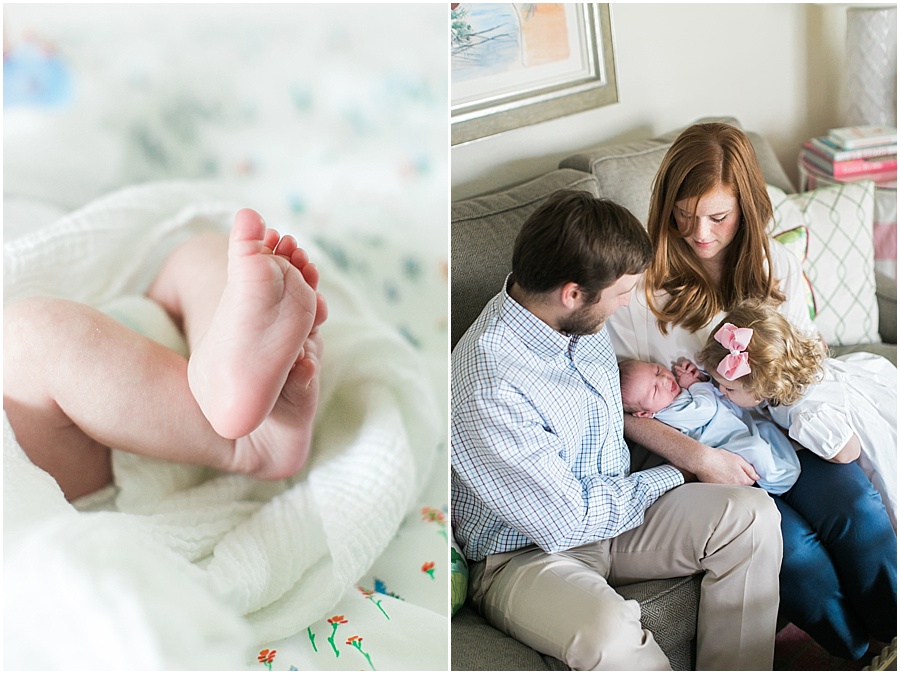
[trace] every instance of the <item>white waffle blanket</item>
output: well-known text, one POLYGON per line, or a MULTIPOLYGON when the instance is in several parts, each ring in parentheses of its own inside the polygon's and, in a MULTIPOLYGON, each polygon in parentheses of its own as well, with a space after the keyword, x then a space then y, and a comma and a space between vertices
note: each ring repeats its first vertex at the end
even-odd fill
MULTIPOLYGON (((444 434, 433 391, 424 378, 418 353, 374 315, 335 267, 300 235, 320 269, 330 316, 321 329, 325 344, 320 405, 309 464, 290 481, 266 482, 114 452, 116 485, 105 504, 77 508, 66 502, 56 483, 25 457, 4 414, 4 664, 7 669, 232 669, 256 644, 296 634, 331 610, 388 545, 425 483, 444 434)), ((35 294, 60 296, 101 307, 118 297, 141 294, 173 246, 197 229, 229 226, 236 208, 220 199, 212 187, 185 183, 162 183, 129 188, 92 203, 49 227, 4 246, 4 303, 35 294)))

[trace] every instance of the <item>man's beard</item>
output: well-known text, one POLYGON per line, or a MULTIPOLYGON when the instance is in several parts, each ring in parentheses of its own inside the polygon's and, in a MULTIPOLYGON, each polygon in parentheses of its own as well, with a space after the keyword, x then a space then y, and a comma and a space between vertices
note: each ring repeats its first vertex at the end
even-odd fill
POLYGON ((560 321, 559 326, 559 331, 569 335, 586 335, 595 334, 601 330, 608 316, 602 315, 598 317, 594 305, 589 304, 582 307, 560 321))

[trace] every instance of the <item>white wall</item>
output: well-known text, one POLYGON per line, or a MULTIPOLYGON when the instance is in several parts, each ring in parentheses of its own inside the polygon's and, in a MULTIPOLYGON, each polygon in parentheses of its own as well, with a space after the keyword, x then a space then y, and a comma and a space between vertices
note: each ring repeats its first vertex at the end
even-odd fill
POLYGON ((759 132, 770 141, 793 182, 797 181, 796 159, 801 142, 839 124, 842 55, 846 5, 788 4, 660 4, 612 3, 611 11, 619 92, 619 103, 456 146, 451 151, 452 198, 456 200, 523 181, 556 168, 560 160, 580 149, 605 142, 633 140, 661 134, 707 116, 735 116, 744 127, 759 132))

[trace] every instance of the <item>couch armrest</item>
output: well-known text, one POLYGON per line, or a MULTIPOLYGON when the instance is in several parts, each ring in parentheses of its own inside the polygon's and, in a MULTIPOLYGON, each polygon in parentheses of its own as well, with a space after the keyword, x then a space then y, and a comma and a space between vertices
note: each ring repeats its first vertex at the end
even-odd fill
POLYGON ((896 326, 897 320, 897 281, 881 273, 876 271, 875 275, 876 281, 876 296, 878 301, 879 317, 879 333, 883 342, 897 344, 896 326))

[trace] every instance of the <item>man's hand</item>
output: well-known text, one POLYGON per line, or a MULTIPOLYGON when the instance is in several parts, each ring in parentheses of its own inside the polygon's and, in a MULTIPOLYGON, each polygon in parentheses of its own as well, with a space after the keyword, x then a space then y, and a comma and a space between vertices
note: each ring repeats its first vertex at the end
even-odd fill
POLYGON ((738 455, 723 449, 710 448, 704 455, 703 460, 696 470, 697 479, 702 482, 739 485, 753 485, 760 477, 748 462, 738 455))
POLYGON ((675 364, 672 371, 676 378, 677 382, 681 388, 687 388, 696 383, 706 381, 706 378, 693 362, 687 359, 682 359, 675 364))

